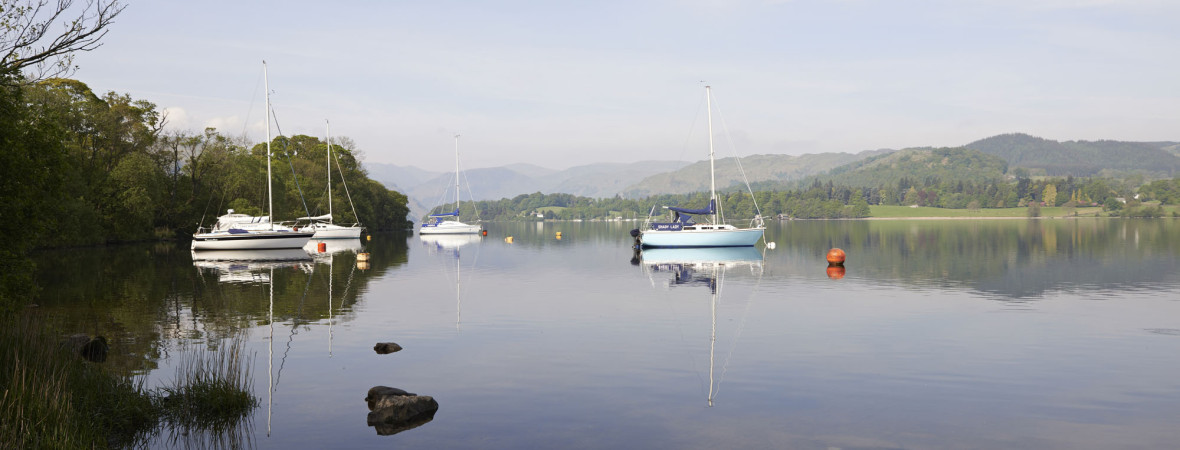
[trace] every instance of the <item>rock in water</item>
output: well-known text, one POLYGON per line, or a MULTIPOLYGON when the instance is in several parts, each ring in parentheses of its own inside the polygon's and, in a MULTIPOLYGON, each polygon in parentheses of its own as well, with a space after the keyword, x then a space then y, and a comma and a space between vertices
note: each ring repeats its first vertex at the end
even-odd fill
POLYGON ((89 361, 98 363, 105 362, 109 349, 106 339, 102 336, 98 336, 83 345, 79 352, 83 358, 89 361))
POLYGON ((374 347, 375 352, 379 354, 387 354, 395 352, 402 350, 401 346, 395 343, 389 342, 385 343, 377 343, 374 347))
POLYGON ((374 427, 379 435, 390 435, 415 428, 431 421, 438 408, 438 404, 431 396, 421 396, 395 388, 383 386, 377 386, 370 389, 365 399, 371 412, 367 415, 367 424, 374 427))

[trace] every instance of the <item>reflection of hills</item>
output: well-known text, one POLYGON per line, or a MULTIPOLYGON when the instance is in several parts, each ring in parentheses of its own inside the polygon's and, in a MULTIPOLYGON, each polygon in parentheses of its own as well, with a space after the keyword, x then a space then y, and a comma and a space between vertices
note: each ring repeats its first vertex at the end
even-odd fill
POLYGON ((1007 220, 877 221, 797 221, 786 224, 767 239, 780 242, 778 253, 796 251, 819 258, 829 249, 838 246, 849 252, 848 270, 866 278, 884 281, 893 279, 905 284, 923 286, 946 284, 959 285, 997 296, 1012 298, 1036 297, 1057 290, 1081 289, 1112 290, 1147 287, 1160 283, 1173 284, 1178 283, 1177 258, 1180 254, 1180 230, 1169 220, 1077 219, 1007 220))
POLYGON ((971 286, 980 291, 1014 299, 1038 297, 1048 292, 1063 290, 1106 290, 1120 291, 1138 289, 1142 286, 1152 285, 1170 279, 1174 282, 1179 268, 1174 260, 1140 261, 1112 266, 1092 257, 1084 256, 1057 263, 1050 262, 1031 270, 1013 270, 991 277, 975 281, 971 286))

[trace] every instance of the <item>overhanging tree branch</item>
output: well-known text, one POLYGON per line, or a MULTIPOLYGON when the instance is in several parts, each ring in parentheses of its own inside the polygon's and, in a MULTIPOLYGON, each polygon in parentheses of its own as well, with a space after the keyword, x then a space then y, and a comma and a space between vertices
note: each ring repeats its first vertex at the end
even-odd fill
POLYGON ((73 57, 76 52, 93 50, 101 46, 100 40, 105 36, 108 27, 125 7, 119 0, 87 0, 84 6, 74 9, 74 0, 57 0, 52 8, 46 8, 51 3, 47 0, 0 0, 0 73, 15 74, 31 70, 25 74, 27 81, 37 81, 48 78, 67 75, 77 68, 73 64, 73 57), (60 22, 64 29, 55 36, 50 33, 51 26, 60 22), (72 11, 79 11, 71 20, 68 15, 72 11))

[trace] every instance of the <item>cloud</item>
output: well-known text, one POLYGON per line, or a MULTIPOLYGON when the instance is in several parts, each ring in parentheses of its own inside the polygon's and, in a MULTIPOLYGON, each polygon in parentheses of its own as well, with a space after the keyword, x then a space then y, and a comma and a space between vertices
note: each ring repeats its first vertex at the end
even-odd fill
POLYGON ((190 121, 189 116, 186 110, 177 106, 172 106, 164 108, 163 113, 167 120, 166 127, 170 129, 176 129, 183 130, 190 127, 190 121))

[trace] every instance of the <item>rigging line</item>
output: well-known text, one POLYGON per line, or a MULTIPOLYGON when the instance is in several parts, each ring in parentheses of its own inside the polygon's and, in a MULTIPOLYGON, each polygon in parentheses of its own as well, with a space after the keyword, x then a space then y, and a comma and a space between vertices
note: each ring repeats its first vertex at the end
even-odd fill
POLYGON ((274 389, 277 391, 278 386, 281 379, 281 374, 287 357, 292 344, 293 338, 296 333, 299 319, 302 319, 302 311, 308 292, 311 281, 313 277, 308 274, 303 294, 300 300, 299 306, 296 317, 292 321, 292 327, 286 347, 286 349, 281 359, 280 366, 276 375, 274 389))
MULTIPOLYGON (((311 216, 302 190, 298 181, 298 177, 295 173, 288 148, 290 138, 286 138, 281 131, 281 127, 278 122, 277 115, 274 113, 272 105, 270 113, 275 118, 275 125, 279 135, 284 137, 283 144, 283 152, 288 162, 293 178, 295 184, 305 211, 306 216, 311 216)), ((271 223, 276 222, 272 216, 271 223)))
POLYGON ((693 134, 695 127, 701 116, 702 107, 706 100, 698 100, 698 104, 694 111, 695 113, 688 132, 682 145, 682 151, 677 160, 683 161, 688 151, 688 146, 693 134))
POLYGON ((758 278, 754 288, 750 295, 750 300, 746 304, 741 321, 740 321, 733 340, 731 342, 730 348, 723 363, 723 370, 718 380, 717 387, 715 394, 720 392, 720 388, 726 374, 730 360, 738 342, 744 330, 753 302, 757 297, 758 289, 759 289, 763 272, 761 264, 758 264, 759 269, 758 278))
MULTIPOLYGON (((199 229, 203 227, 203 222, 207 213, 208 208, 211 202, 214 197, 215 196, 211 195, 208 200, 206 205, 204 209, 199 223, 198 224, 199 229)), ((224 199, 224 196, 222 196, 222 200, 219 202, 218 211, 220 211, 220 208, 224 199)))
MULTIPOLYGON (((444 202, 447 197, 447 193, 449 192, 449 184, 452 179, 448 173, 448 178, 447 182, 446 187, 439 198, 437 202, 435 207, 430 210, 433 211, 439 207, 445 204, 444 202)), ((428 214, 432 214, 432 212, 428 212, 428 214)), ((455 206, 458 207, 458 205, 455 206)))
MULTIPOLYGON (((332 154, 335 159, 337 163, 337 167, 342 179, 342 185, 344 186, 346 194, 353 212, 355 221, 359 225, 361 222, 358 214, 350 194, 340 162, 338 153, 334 153, 332 154)), ((331 144, 329 141, 328 145, 330 151, 331 144)))
POLYGON ((462 169, 460 164, 460 172, 463 177, 463 181, 467 184, 467 188, 469 192, 469 196, 473 204, 473 208, 475 212, 475 217, 477 221, 481 221, 479 214, 478 207, 474 198, 473 192, 471 188, 471 185, 466 175, 466 171, 462 169))
MULTIPOLYGON (((753 192, 747 176, 741 163, 741 157, 736 154, 736 146, 733 142, 732 136, 729 131, 727 123, 724 117, 721 113, 721 109, 720 105, 717 105, 718 113, 726 138, 730 145, 731 154, 733 154, 740 173, 746 186, 758 216, 761 216, 761 212, 756 198, 753 192)), ((713 103, 717 103, 715 99, 713 103)))
POLYGON ((244 139, 247 135, 247 131, 249 124, 249 120, 252 113, 253 106, 257 98, 257 94, 259 87, 262 83, 264 77, 265 71, 264 69, 264 73, 260 75, 255 85, 248 108, 246 116, 243 125, 241 135, 244 139))

